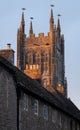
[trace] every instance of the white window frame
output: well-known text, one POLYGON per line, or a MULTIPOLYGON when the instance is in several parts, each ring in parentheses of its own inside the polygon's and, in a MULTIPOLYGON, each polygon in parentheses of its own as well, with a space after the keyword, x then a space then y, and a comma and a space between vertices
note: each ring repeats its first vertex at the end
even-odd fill
POLYGON ((38 100, 36 98, 34 101, 34 114, 37 115, 38 115, 38 100))
POLYGON ((28 111, 28 95, 24 93, 24 111, 28 111))
POLYGON ((48 106, 46 105, 43 106, 43 111, 44 119, 48 120, 48 106))

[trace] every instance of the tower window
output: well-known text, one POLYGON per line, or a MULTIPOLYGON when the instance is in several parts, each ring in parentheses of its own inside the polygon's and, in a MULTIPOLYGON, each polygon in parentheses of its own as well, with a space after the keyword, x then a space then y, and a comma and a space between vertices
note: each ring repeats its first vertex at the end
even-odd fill
POLYGON ((28 63, 31 64, 32 64, 32 54, 30 52, 28 55, 28 63))
POLYGON ((36 59, 36 63, 39 64, 40 62, 40 55, 38 54, 36 54, 35 59, 36 59))
POLYGON ((48 79, 44 79, 43 82, 43 86, 46 88, 49 84, 49 83, 48 79))
POLYGON ((47 83, 45 79, 43 82, 44 87, 48 86, 47 85, 47 83))
POLYGON ((49 54, 45 54, 45 62, 48 62, 49 60, 49 54))

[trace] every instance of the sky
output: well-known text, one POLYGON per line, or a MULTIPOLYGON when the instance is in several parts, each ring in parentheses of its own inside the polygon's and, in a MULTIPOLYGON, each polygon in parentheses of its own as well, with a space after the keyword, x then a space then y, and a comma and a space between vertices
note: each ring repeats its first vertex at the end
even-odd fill
POLYGON ((69 97, 80 110, 80 86, 79 82, 80 78, 80 55, 80 0, 38 0, 13 0, 15 1, 7 0, 3 0, 1 1, 0 2, 0 49, 4 49, 5 48, 7 43, 11 43, 12 44, 12 48, 15 50, 15 54, 16 54, 17 32, 18 26, 19 28, 21 18, 22 8, 26 8, 25 13, 25 31, 28 36, 30 21, 30 17, 34 17, 33 22, 33 29, 35 34, 38 35, 39 32, 44 32, 46 36, 48 31, 49 33, 49 27, 50 9, 50 5, 53 4, 54 6, 53 10, 54 20, 55 24, 57 24, 57 19, 58 19, 57 15, 60 14, 61 14, 60 20, 61 28, 61 33, 64 34, 65 42, 65 74, 67 78, 68 88, 68 99, 69 97))

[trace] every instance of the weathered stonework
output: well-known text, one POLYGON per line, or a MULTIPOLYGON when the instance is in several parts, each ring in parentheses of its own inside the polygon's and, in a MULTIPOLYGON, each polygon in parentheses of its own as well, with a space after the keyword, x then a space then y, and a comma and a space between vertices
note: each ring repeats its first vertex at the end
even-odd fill
POLYGON ((11 63, 14 64, 14 51, 15 50, 11 49, 11 45, 9 44, 7 44, 7 48, 2 50, 0 50, 0 55, 4 57, 6 59, 11 63))
POLYGON ((33 97, 29 95, 28 96, 28 109, 26 112, 24 109, 24 92, 21 92, 21 95, 19 107, 20 111, 19 110, 20 115, 19 113, 20 117, 20 125, 19 123, 20 130, 26 130, 27 127, 27 130, 80 130, 80 124, 74 119, 63 112, 62 112, 58 109, 57 109, 54 107, 49 106, 48 104, 43 102, 43 101, 38 100, 38 99, 33 97), (48 119, 44 119, 43 109, 44 105, 47 105, 48 107, 48 119), (34 110, 34 100, 37 99, 38 101, 38 115, 35 115, 34 110))
POLYGON ((16 91, 15 82, 14 82, 12 74, 11 74, 5 69, 0 65, 0 130, 17 130, 17 98, 16 91))

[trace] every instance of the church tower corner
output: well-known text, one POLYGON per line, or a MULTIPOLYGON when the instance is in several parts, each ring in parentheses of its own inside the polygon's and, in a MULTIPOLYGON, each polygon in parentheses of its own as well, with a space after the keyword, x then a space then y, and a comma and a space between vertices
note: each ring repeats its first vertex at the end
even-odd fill
POLYGON ((23 71, 24 69, 24 65, 25 67, 24 62, 25 62, 24 57, 24 50, 25 36, 25 23, 24 16, 24 12, 22 12, 22 16, 20 26, 17 32, 17 67, 21 70, 23 71))

